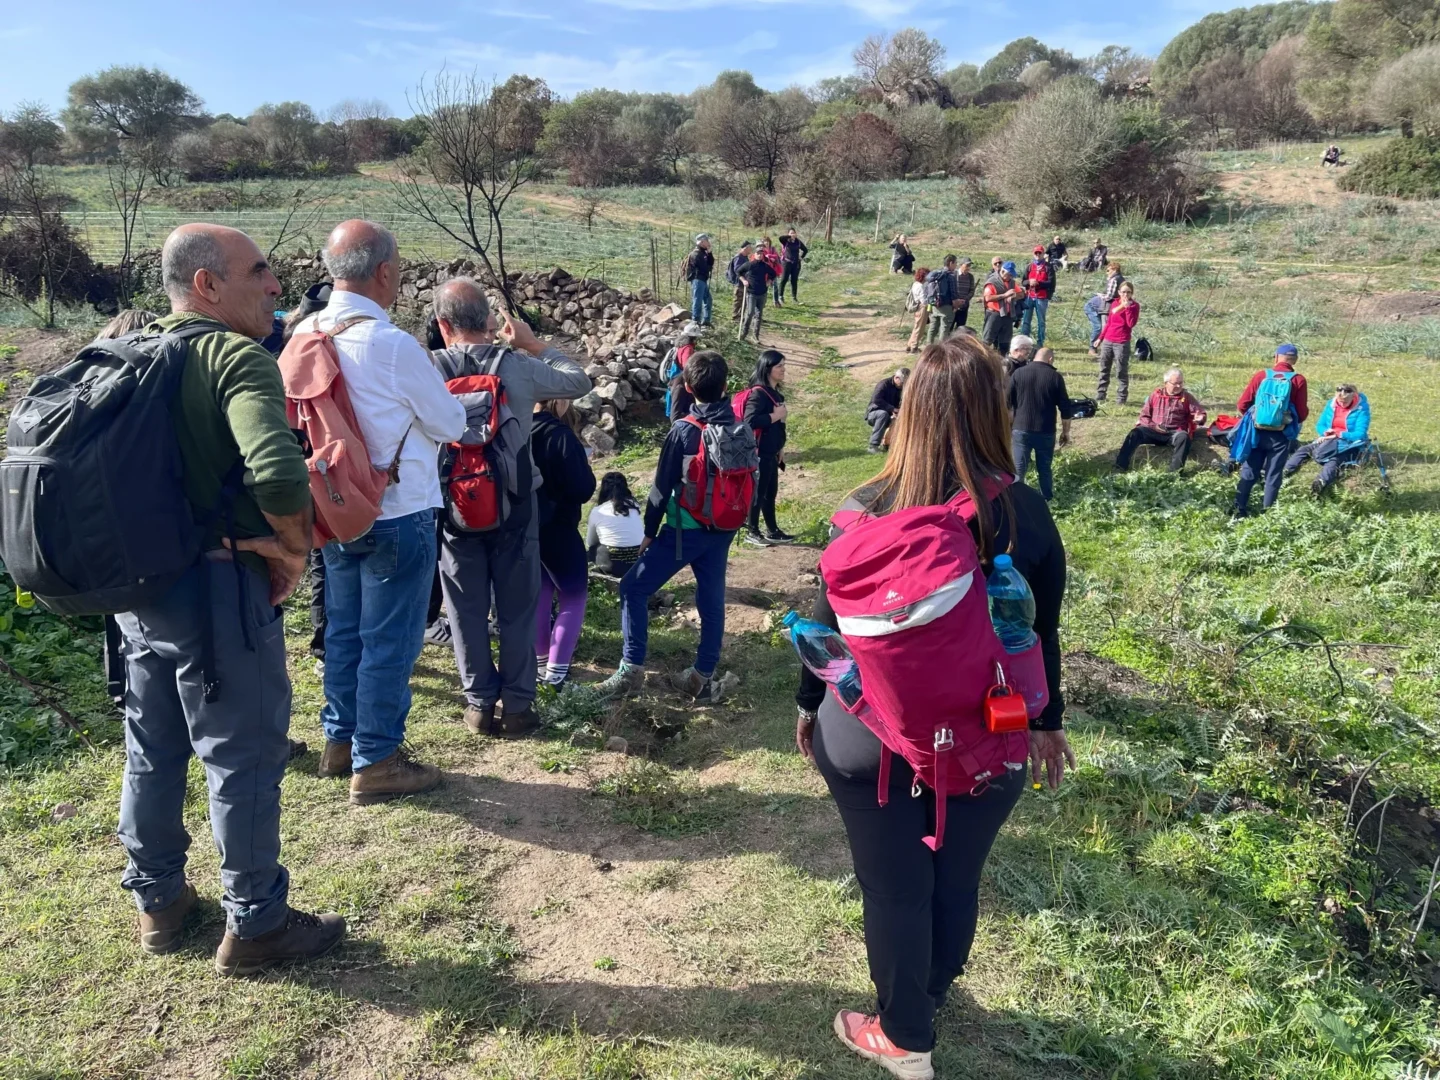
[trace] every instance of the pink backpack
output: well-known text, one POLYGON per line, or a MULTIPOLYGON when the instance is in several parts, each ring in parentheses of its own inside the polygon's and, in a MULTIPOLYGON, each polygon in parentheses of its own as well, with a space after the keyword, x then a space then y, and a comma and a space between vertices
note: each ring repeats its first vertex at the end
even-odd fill
POLYGON ((923 840, 934 851, 943 844, 947 795, 980 794, 991 780, 1011 768, 1023 769, 1028 756, 1029 728, 994 733, 987 723, 987 699, 1006 688, 1023 694, 1032 719, 1049 703, 1039 642, 1022 654, 1008 654, 992 627, 985 578, 970 525, 976 509, 964 490, 947 504, 914 508, 874 517, 859 511, 840 511, 831 522, 842 530, 823 553, 819 566, 840 630, 859 667, 864 696, 852 711, 882 742, 878 802, 887 803, 891 754, 899 754, 916 772, 915 796, 923 783, 937 793, 935 834, 923 840))

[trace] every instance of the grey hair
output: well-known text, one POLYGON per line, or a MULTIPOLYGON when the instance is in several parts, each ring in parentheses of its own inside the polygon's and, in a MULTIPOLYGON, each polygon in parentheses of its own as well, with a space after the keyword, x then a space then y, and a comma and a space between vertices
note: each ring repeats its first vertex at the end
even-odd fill
POLYGON ((201 270, 206 270, 222 281, 226 278, 227 260, 221 245, 212 233, 203 229, 176 229, 167 239, 162 250, 162 283, 165 291, 172 299, 189 296, 193 289, 194 275, 201 270))
POLYGON ((1168 382, 1174 375, 1183 378, 1183 372, 1181 368, 1177 367, 1170 367, 1164 374, 1162 382, 1168 382))
POLYGON ((474 332, 487 330, 491 310, 488 298, 482 286, 476 279, 469 277, 457 277, 444 282, 435 292, 434 304, 436 320, 443 320, 458 330, 474 332))
POLYGON ((1036 344, 1034 339, 1027 335, 1021 334, 1013 336, 1010 347, 1010 352, 1014 353, 1022 349, 1029 349, 1033 354, 1036 344))
POLYGON ((343 250, 333 250, 327 246, 323 253, 323 260, 327 270, 334 280, 365 281, 373 278, 381 265, 395 260, 399 252, 395 236, 383 227, 367 222, 374 231, 372 235, 367 236, 343 250))

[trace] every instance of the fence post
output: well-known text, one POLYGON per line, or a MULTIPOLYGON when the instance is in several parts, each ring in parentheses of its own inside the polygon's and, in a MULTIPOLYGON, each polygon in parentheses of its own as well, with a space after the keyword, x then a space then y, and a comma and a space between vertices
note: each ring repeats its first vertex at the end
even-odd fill
POLYGON ((669 255, 667 278, 669 285, 669 295, 673 298, 678 287, 678 275, 674 255, 674 243, 673 228, 667 228, 669 255))
POLYGON ((826 220, 825 239, 827 244, 832 242, 834 217, 834 205, 833 203, 826 208, 826 220))
POLYGON ((652 292, 656 299, 659 300, 658 277, 658 257, 656 243, 653 233, 650 237, 650 247, 652 278, 652 292))
POLYGON ((912 206, 909 227, 913 233, 915 221, 916 204, 912 202, 912 206))
POLYGON ((877 211, 874 235, 874 241, 877 243, 880 237, 881 217, 883 206, 883 200, 877 200, 877 211))

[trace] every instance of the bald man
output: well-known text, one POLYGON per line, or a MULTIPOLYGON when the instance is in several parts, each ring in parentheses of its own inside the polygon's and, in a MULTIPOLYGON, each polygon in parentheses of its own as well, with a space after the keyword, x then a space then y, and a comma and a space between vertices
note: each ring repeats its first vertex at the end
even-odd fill
POLYGON ((183 922, 198 899, 184 872, 189 841, 182 819, 190 754, 201 758, 210 792, 210 822, 219 855, 227 927, 215 964, 222 975, 245 975, 275 963, 320 955, 344 937, 345 921, 336 914, 312 916, 288 906, 288 874, 280 862, 280 785, 286 763, 291 700, 280 607, 299 581, 311 540, 312 513, 306 462, 287 422, 282 382, 274 359, 254 341, 269 332, 280 286, 255 243, 241 231, 196 223, 176 229, 163 245, 162 278, 173 312, 148 328, 188 338, 187 356, 172 412, 194 524, 206 530, 206 555, 157 604, 116 616, 127 653, 126 761, 118 833, 130 857, 121 883, 134 894, 140 913, 142 949, 154 954, 179 948, 183 922))
MULTIPOLYGON (((440 565, 442 587, 453 632, 453 645, 467 705, 462 721, 473 733, 517 737, 528 735, 541 725, 533 707, 538 673, 534 648, 537 618, 549 619, 549 608, 537 615, 542 572, 538 506, 534 493, 542 478, 531 466, 529 442, 534 405, 542 400, 579 398, 590 391, 591 381, 577 362, 539 340, 522 321, 506 318, 501 328, 479 281, 463 277, 445 282, 435 290, 435 313, 445 349, 432 353, 433 362, 447 380, 494 370, 505 387, 508 403, 520 427, 512 470, 518 481, 515 505, 501 527, 483 534, 461 535, 442 529, 440 565), (492 659, 488 616, 492 595, 499 640, 498 668, 492 659)), ((547 670, 546 679, 559 682, 562 674, 547 670)))
POLYGON ((322 311, 296 325, 297 332, 320 329, 332 334, 348 395, 373 465, 384 470, 397 463, 399 479, 384 490, 378 521, 364 537, 351 543, 329 543, 323 550, 326 581, 326 619, 323 723, 327 738, 319 770, 322 777, 350 777, 349 801, 362 806, 430 790, 441 782, 439 769, 412 759, 403 745, 411 699, 409 679, 423 645, 429 596, 436 565, 436 511, 443 506, 436 463, 439 445, 461 439, 466 427, 465 408, 449 392, 418 340, 392 324, 387 312, 400 294, 400 266, 396 240, 388 230, 366 220, 348 220, 335 227, 326 242, 322 258, 334 281, 330 301, 322 311))

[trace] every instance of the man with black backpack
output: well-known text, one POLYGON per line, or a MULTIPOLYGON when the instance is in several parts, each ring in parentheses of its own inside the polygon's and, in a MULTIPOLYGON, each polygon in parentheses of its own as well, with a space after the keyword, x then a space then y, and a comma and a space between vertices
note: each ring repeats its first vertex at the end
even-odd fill
MULTIPOLYGON (((473 531, 455 502, 460 468, 454 467, 445 491, 446 509, 442 519, 440 568, 446 608, 450 614, 456 660, 467 705, 462 721, 471 732, 521 738, 540 727, 533 708, 537 678, 534 647, 541 570, 538 515, 535 492, 542 479, 531 463, 529 440, 536 401, 579 398, 591 390, 590 379, 575 361, 556 348, 544 346, 523 321, 507 319, 501 330, 480 282, 465 277, 450 279, 435 290, 435 312, 446 349, 432 354, 432 361, 453 390, 459 380, 488 374, 498 377, 503 406, 514 421, 502 423, 495 455, 508 461, 497 481, 506 485, 497 524, 483 531, 473 531), (492 660, 489 623, 492 595, 499 638, 498 669, 492 660)), ((472 420, 463 439, 470 439, 478 429, 472 420)))
POLYGON ((927 341, 927 345, 944 340, 955 328, 955 304, 958 296, 957 281, 957 256, 950 254, 945 256, 942 268, 932 271, 927 277, 925 283, 925 299, 931 313, 927 341))
POLYGON ((692 296, 691 313, 693 321, 703 327, 711 326, 713 306, 713 300, 710 288, 710 278, 716 260, 711 249, 711 239, 708 233, 700 233, 695 240, 695 247, 687 256, 684 263, 685 280, 690 284, 692 296))
POLYGON ((172 231, 162 250, 162 279, 174 311, 138 335, 88 345, 71 364, 39 382, 16 409, 8 436, 0 551, 17 583, 57 612, 115 613, 127 653, 126 763, 117 831, 129 858, 121 882, 137 899, 142 950, 157 954, 175 951, 199 894, 185 875, 189 839, 183 824, 189 758, 201 757, 210 791, 210 821, 219 856, 227 930, 214 960, 221 975, 245 975, 280 962, 319 956, 341 940, 346 926, 339 914, 311 915, 288 906, 288 873, 280 863, 280 786, 288 756, 291 701, 281 608, 303 574, 312 541, 312 508, 305 459, 287 421, 284 389, 274 359, 255 342, 270 331, 280 286, 255 242, 237 230, 197 222, 172 231), (24 549, 46 552, 57 566, 32 566, 24 549), (89 409, 52 408, 78 396, 90 403, 89 409))
POLYGON ((689 415, 674 423, 662 448, 646 507, 641 555, 620 584, 623 655, 618 671, 593 689, 603 698, 634 693, 643 688, 648 640, 648 599, 687 565, 694 573, 701 634, 694 665, 673 679, 674 686, 704 705, 718 703, 725 693, 721 681, 715 678, 724 633, 726 572, 730 547, 737 531, 746 524, 753 501, 759 461, 754 430, 737 419, 726 394, 728 367, 718 352, 704 350, 691 356, 683 376, 696 401, 689 415))

